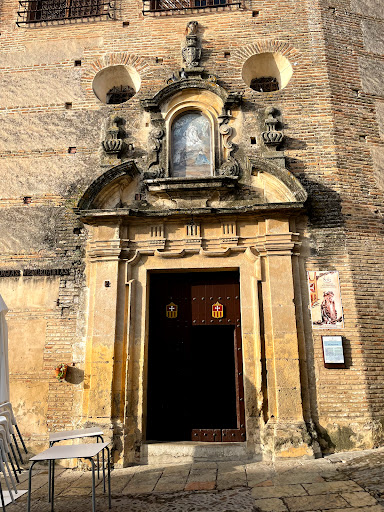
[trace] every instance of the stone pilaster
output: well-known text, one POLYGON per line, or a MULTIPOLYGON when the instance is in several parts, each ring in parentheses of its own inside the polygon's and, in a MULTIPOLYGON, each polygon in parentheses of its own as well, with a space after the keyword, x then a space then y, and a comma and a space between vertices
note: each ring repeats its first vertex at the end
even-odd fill
POLYGON ((294 297, 294 287, 292 263, 292 255, 298 243, 298 236, 289 231, 289 224, 287 220, 270 219, 266 221, 265 228, 263 268, 263 291, 265 334, 265 348, 267 372, 268 400, 269 417, 264 430, 263 440, 265 447, 265 453, 272 457, 294 457, 313 456, 312 443, 304 421, 299 361, 299 354, 294 297))
POLYGON ((103 224, 94 229, 88 252, 88 256, 90 263, 90 301, 88 325, 87 348, 85 374, 85 389, 87 394, 84 401, 84 415, 89 422, 107 426, 111 423, 113 392, 112 386, 114 364, 113 366, 116 331, 117 297, 119 257, 120 251, 119 224, 103 224))

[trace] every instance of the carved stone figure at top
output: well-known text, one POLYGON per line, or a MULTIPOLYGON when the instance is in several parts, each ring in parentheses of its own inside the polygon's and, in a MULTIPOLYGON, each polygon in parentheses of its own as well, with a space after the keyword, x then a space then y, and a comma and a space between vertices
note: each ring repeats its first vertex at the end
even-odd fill
POLYGON ((188 68, 198 67, 200 62, 201 54, 201 49, 198 43, 198 36, 196 35, 198 23, 195 21, 191 21, 187 24, 186 31, 186 44, 182 50, 182 56, 185 63, 185 67, 188 68))
POLYGON ((185 34, 188 35, 193 35, 197 34, 198 21, 191 21, 187 23, 185 34))

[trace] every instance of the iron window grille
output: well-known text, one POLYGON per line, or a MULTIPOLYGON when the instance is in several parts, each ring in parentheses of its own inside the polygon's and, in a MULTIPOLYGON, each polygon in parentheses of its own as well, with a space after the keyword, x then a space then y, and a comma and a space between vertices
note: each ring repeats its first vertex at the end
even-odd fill
POLYGON ((110 89, 106 95, 106 104, 118 104, 122 103, 126 101, 135 95, 135 91, 132 87, 128 86, 117 86, 110 89))
POLYGON ((23 24, 39 24, 54 22, 63 22, 67 20, 72 20, 88 18, 89 19, 105 19, 114 18, 115 6, 113 1, 103 0, 19 0, 18 21, 15 23, 19 26, 23 24))
POLYGON ((250 84, 250 88, 258 92, 271 92, 279 90, 279 84, 276 78, 274 77, 262 77, 258 78, 253 78, 250 84))
POLYGON ((221 0, 143 0, 143 14, 155 14, 155 13, 191 10, 198 9, 206 9, 210 10, 222 7, 241 7, 243 1, 221 0))

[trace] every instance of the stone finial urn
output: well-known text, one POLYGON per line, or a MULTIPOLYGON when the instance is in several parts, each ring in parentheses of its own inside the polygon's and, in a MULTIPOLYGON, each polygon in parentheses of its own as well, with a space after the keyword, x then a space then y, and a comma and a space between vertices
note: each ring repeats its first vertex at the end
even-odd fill
POLYGON ((280 122, 276 118, 276 110, 272 107, 266 108, 266 118, 264 122, 266 126, 267 130, 261 133, 262 138, 265 145, 272 147, 276 147, 283 141, 284 137, 283 132, 276 130, 276 125, 280 122))
POLYGON ((108 131, 107 129, 107 138, 102 143, 103 148, 105 152, 109 155, 118 155, 124 150, 125 144, 123 140, 119 137, 120 133, 120 129, 118 125, 118 119, 115 119, 112 125, 108 131))

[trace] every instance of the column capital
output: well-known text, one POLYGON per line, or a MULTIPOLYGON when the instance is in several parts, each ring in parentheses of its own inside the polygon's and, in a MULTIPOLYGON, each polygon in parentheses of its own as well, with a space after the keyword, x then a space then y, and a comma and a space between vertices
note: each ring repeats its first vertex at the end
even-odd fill
POLYGON ((256 244, 256 248, 260 251, 259 252, 269 256, 289 256, 295 254, 299 250, 301 243, 299 240, 299 233, 293 233, 289 232, 287 233, 275 233, 277 234, 270 233, 260 236, 256 244))
POLYGON ((120 239, 115 239, 111 240, 96 240, 92 241, 89 245, 88 254, 92 262, 103 261, 111 261, 118 260, 120 256, 122 248, 120 239))

